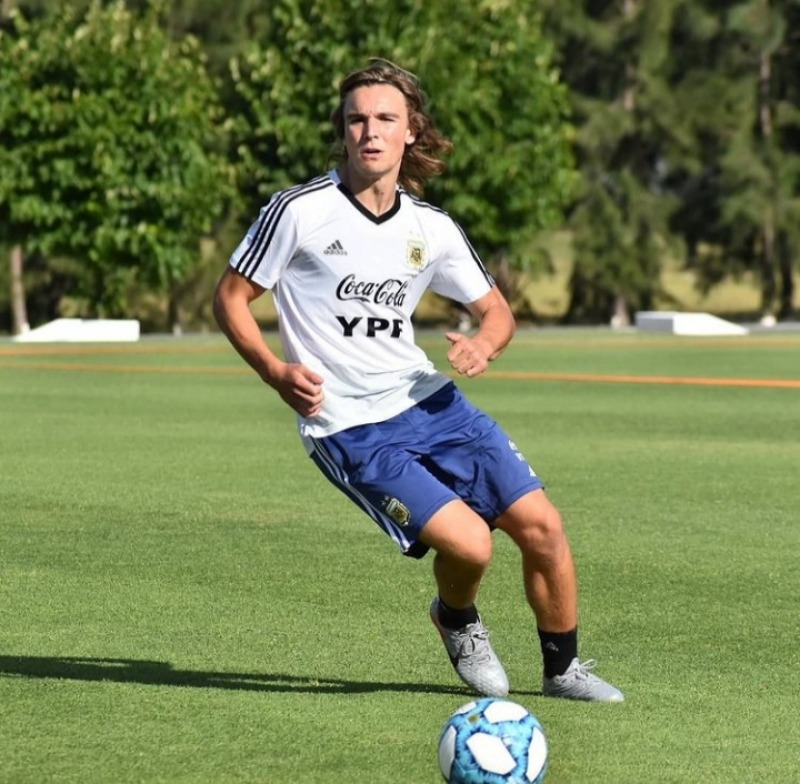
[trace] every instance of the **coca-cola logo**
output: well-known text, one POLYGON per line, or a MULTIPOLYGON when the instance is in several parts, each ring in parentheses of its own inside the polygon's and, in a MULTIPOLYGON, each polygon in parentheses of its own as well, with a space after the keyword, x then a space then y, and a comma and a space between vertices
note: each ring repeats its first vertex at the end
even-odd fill
POLYGON ((364 302, 369 302, 380 305, 401 307, 404 302, 409 282, 396 279, 389 279, 381 282, 365 281, 358 280, 354 274, 350 274, 341 280, 336 289, 336 295, 339 300, 344 301, 354 300, 364 302))

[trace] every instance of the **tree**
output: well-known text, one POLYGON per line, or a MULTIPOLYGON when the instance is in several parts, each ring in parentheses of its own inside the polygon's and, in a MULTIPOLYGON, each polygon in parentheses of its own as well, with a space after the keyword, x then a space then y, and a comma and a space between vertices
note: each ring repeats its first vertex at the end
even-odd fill
POLYGON ((637 0, 576 0, 547 3, 546 29, 555 36, 574 108, 581 185, 570 215, 575 254, 568 319, 576 321, 606 319, 612 312, 620 320, 620 309, 649 309, 658 294, 660 271, 667 253, 687 259, 705 292, 727 276, 754 270, 763 282, 763 312, 785 316, 792 311, 793 289, 792 258, 800 241, 798 193, 800 186, 800 115, 797 34, 800 6, 795 0, 745 0, 728 4, 712 0, 665 0, 656 4, 637 0))
POLYGON ((328 118, 337 101, 336 88, 342 75, 365 64, 369 56, 383 56, 417 73, 432 98, 430 107, 439 127, 454 141, 455 151, 447 176, 432 184, 427 195, 464 223, 478 251, 488 260, 510 259, 516 267, 533 264, 537 233, 560 223, 573 181, 566 94, 553 65, 551 46, 542 34, 536 15, 507 0, 465 3, 460 0, 370 0, 367 10, 359 0, 278 0, 272 5, 273 25, 270 34, 234 61, 232 75, 239 99, 237 137, 246 175, 242 188, 253 202, 260 202, 276 190, 310 177, 326 165, 333 132, 328 118))
POLYGON ((676 201, 666 184, 670 170, 669 151, 682 132, 681 117, 676 111, 671 90, 671 33, 681 0, 648 3, 643 0, 549 0, 545 28, 557 42, 564 81, 570 89, 577 134, 577 154, 581 177, 577 198, 571 206, 569 224, 573 233, 574 261, 567 321, 628 323, 631 310, 649 309, 661 291, 659 281, 663 260, 676 245, 668 223, 676 201))
POLYGON ((0 37, 0 58, 16 67, 0 71, 0 126, 4 127, 5 143, 0 152, 0 225, 6 242, 22 244, 27 252, 69 256, 82 261, 75 294, 84 298, 87 313, 117 315, 124 311, 124 291, 132 282, 169 294, 196 259, 202 235, 210 230, 232 192, 231 168, 225 159, 225 131, 215 88, 205 68, 199 43, 190 37, 173 43, 161 27, 158 5, 152 5, 141 17, 130 12, 121 1, 107 7, 95 0, 83 16, 66 8, 30 22, 17 13, 0 37))
MULTIPOLYGON (((261 0, 169 0, 160 0, 160 16, 163 29, 174 42, 192 36, 200 41, 208 58, 209 70, 216 76, 226 73, 229 58, 237 54, 251 40, 262 36, 270 30, 272 17, 270 4, 261 0)), ((17 8, 29 19, 45 16, 52 11, 53 0, 0 0, 17 8)), ((63 0, 58 5, 62 8, 69 8, 79 16, 84 15, 94 0, 63 0)), ((153 0, 125 0, 126 7, 136 15, 145 14, 153 0)))
POLYGON ((791 315, 793 295, 792 255, 800 244, 800 102, 796 40, 800 11, 797 2, 777 0, 745 0, 720 11, 716 2, 698 2, 684 10, 677 38, 686 68, 675 90, 691 130, 689 153, 681 163, 683 205, 674 223, 687 239, 691 260, 706 291, 726 275, 755 270, 762 283, 762 314, 783 317, 791 315))

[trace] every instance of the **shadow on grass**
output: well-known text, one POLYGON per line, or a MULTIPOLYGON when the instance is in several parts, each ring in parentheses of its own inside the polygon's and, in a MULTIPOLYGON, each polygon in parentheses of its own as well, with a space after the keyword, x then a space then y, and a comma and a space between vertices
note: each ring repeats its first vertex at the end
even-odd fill
POLYGON ((369 682, 331 678, 308 678, 285 674, 214 672, 175 669, 167 662, 119 659, 55 657, 0 656, 0 677, 13 677, 144 684, 148 685, 222 689, 263 692, 353 694, 379 692, 451 694, 467 694, 467 689, 435 684, 378 682, 369 682))

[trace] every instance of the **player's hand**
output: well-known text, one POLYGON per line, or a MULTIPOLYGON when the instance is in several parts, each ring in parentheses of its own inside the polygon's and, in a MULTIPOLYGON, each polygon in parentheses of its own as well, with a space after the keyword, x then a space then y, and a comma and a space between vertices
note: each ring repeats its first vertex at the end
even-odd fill
POLYGON ((274 387, 284 401, 299 415, 306 418, 313 418, 320 413, 324 399, 323 378, 303 365, 288 363, 283 365, 280 372, 270 380, 270 384, 274 387))
POLYGON ((448 332, 444 334, 451 343, 451 347, 447 354, 447 358, 452 368, 460 374, 469 377, 474 377, 485 371, 488 366, 490 353, 485 345, 479 340, 458 332, 448 332))

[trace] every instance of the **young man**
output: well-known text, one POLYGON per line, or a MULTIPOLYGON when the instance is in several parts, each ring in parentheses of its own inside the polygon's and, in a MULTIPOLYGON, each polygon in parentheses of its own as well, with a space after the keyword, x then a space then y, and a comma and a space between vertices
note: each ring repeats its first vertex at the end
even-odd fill
POLYGON ((301 438, 316 465, 396 542, 406 555, 418 558, 433 549, 433 571, 438 590, 429 612, 458 676, 479 694, 505 697, 510 686, 475 607, 480 582, 492 556, 491 529, 504 530, 520 548, 526 596, 536 618, 544 661, 543 694, 574 699, 617 702, 624 698, 617 689, 595 676, 577 656, 577 589, 572 557, 559 514, 546 496, 541 482, 509 437, 490 417, 470 404, 447 376, 439 373, 414 341, 411 316, 426 288, 464 304, 479 324, 473 336, 447 331, 448 361, 457 373, 470 378, 481 374, 511 340, 515 325, 509 307, 460 228, 446 213, 417 198, 428 178, 444 171, 441 154, 451 152, 451 144, 438 133, 426 111, 426 97, 414 76, 386 61, 377 60, 343 79, 339 104, 331 117, 340 143, 338 168, 273 196, 232 256, 216 290, 214 309, 219 325, 241 356, 297 414, 301 438), (266 290, 273 291, 285 360, 276 356, 265 343, 249 305, 266 290))

